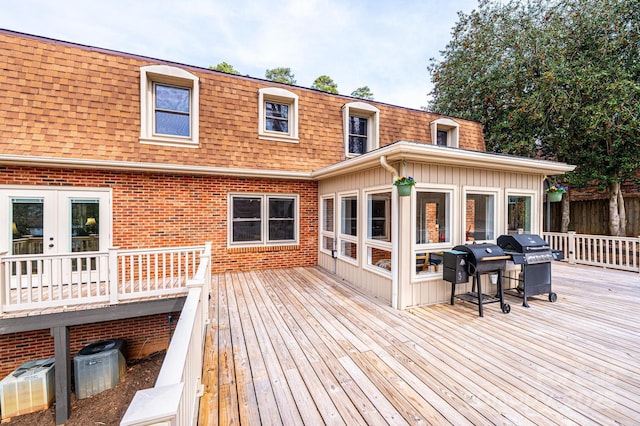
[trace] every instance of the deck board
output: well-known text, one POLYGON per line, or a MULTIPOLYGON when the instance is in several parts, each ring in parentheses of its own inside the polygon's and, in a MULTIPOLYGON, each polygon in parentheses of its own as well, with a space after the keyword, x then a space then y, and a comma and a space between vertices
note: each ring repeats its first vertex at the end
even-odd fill
POLYGON ((546 295, 530 297, 528 310, 517 297, 507 296, 512 312, 503 315, 497 303, 485 306, 485 317, 479 318, 476 306, 463 301, 397 311, 361 293, 319 268, 294 268, 220 274, 213 277, 210 322, 206 340, 203 379, 205 391, 200 404, 199 425, 246 424, 452 424, 502 424, 506 425, 573 424, 632 425, 640 422, 640 274, 553 263, 553 291, 559 295, 557 303, 549 302, 546 295))

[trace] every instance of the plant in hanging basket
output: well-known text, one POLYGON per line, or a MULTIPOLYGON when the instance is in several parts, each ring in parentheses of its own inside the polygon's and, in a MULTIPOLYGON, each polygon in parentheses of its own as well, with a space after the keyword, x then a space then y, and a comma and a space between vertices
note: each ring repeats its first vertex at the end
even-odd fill
POLYGON ((415 180, 411 176, 407 177, 399 177, 395 180, 393 184, 397 187, 399 196, 409 196, 411 193, 411 188, 416 184, 415 180))
POLYGON ((546 189, 546 192, 549 194, 554 193, 558 193, 562 194, 568 191, 568 187, 560 185, 554 185, 546 189))
POLYGON ((414 179, 410 176, 407 177, 403 176, 402 177, 398 177, 394 182, 393 184, 399 187, 402 186, 412 186, 416 183, 414 179))
POLYGON ((549 202, 560 202, 562 199, 563 194, 567 192, 568 188, 566 186, 558 185, 556 184, 546 189, 547 196, 549 202))

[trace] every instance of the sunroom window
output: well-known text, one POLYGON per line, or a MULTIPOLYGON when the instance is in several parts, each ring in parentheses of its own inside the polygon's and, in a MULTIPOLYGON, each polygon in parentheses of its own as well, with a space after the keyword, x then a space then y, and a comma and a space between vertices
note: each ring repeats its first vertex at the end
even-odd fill
POLYGON ((322 198, 321 203, 321 250, 331 253, 334 249, 335 234, 334 227, 334 199, 332 196, 322 198))
POLYGON ((496 194, 471 193, 467 193, 465 203, 465 241, 469 242, 476 241, 480 241, 495 240, 496 236, 496 194))
POLYGON ((508 195, 507 216, 508 214, 508 233, 513 234, 521 232, 528 233, 532 232, 532 196, 528 195, 508 195))
POLYGON ((392 206, 392 192, 369 192, 366 194, 367 200, 367 238, 365 239, 366 257, 366 267, 373 271, 384 275, 389 276, 392 266, 391 258, 392 256, 392 237, 391 232, 392 214, 391 210, 392 206))
POLYGON ((353 261, 357 261, 358 257, 358 199, 356 195, 346 195, 340 197, 340 231, 338 241, 339 256, 346 260, 353 261))
POLYGON ((452 220, 450 211, 451 195, 449 192, 431 192, 418 190, 416 194, 416 244, 426 244, 451 243, 451 224, 452 220))
POLYGON ((453 223, 452 212, 452 191, 444 189, 440 190, 427 190, 417 189, 416 194, 416 245, 414 249, 415 265, 415 273, 420 274, 440 271, 442 258, 439 254, 444 248, 450 247, 452 240, 452 227, 453 223))

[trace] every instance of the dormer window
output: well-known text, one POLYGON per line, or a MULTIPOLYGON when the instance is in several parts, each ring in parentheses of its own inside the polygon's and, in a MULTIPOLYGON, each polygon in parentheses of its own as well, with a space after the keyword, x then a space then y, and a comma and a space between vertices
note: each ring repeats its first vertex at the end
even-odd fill
POLYGON ((145 143, 178 146, 197 147, 199 142, 199 77, 179 68, 165 65, 151 65, 140 67, 141 79, 140 93, 141 111, 141 125, 140 142, 145 143))
POLYGON ((298 96, 292 92, 282 88, 268 87, 259 90, 259 103, 258 107, 259 115, 259 124, 258 135, 260 139, 272 140, 286 142, 299 142, 298 133, 298 96))
POLYGON ((363 154, 379 147, 379 109, 371 105, 361 102, 353 102, 344 105, 343 110, 343 121, 345 152, 345 157, 351 157, 363 154))
POLYGON ((459 129, 459 124, 452 119, 444 118, 443 118, 432 121, 430 125, 432 143, 439 146, 458 147, 459 129))

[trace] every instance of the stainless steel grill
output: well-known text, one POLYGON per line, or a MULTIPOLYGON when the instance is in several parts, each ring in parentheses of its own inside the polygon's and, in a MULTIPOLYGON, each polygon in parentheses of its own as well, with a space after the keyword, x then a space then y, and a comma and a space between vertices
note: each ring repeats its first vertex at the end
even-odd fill
POLYGON ((551 291, 551 261, 562 258, 562 252, 551 250, 549 245, 539 235, 533 234, 513 234, 498 236, 497 243, 511 259, 516 264, 522 265, 522 269, 520 275, 517 279, 518 283, 516 290, 517 294, 523 298, 523 306, 528 307, 527 298, 531 296, 542 294, 548 294, 549 301, 554 302, 557 300, 557 295, 551 291))

